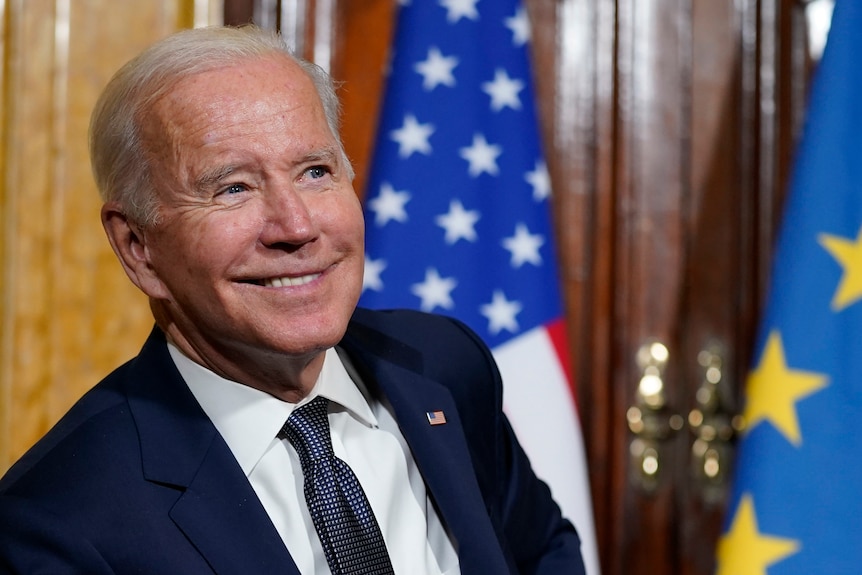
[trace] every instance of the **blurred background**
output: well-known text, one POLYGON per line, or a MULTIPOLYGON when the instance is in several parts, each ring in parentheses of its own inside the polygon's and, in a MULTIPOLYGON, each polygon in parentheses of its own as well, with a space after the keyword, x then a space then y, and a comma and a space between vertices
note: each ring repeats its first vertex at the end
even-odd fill
MULTIPOLYGON (((541 129, 550 175, 572 369, 587 460, 602 572, 607 574, 712 573, 727 503, 745 379, 754 361, 755 341, 769 278, 772 252, 797 142, 804 122, 809 85, 829 26, 831 0, 525 0, 531 21, 533 68, 541 129)), ((364 197, 393 30, 397 0, 0 0, 2 68, 0 102, 0 473, 6 469, 86 391, 114 367, 136 354, 153 323, 146 303, 118 266, 99 225, 99 200, 90 176, 85 136, 91 107, 112 72, 142 48, 178 28, 250 22, 281 30, 298 51, 330 71, 342 84, 344 142, 357 170, 356 192, 364 197)))

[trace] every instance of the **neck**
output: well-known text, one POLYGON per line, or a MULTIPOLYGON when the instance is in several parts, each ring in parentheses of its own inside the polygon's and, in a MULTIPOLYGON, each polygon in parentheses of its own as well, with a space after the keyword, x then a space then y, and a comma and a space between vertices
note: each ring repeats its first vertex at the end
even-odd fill
POLYGON ((297 403, 309 395, 317 382, 322 369, 325 357, 325 350, 320 350, 301 356, 294 356, 267 350, 250 350, 240 349, 218 350, 204 342, 192 342, 176 329, 175 323, 167 326, 161 326, 168 340, 188 358, 209 370, 226 379, 260 390, 286 402, 297 403))

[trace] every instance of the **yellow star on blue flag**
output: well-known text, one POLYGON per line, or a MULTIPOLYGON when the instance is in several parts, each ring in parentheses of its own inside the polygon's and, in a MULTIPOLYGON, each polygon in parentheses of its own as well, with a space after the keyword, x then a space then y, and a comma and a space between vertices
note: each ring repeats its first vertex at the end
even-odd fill
POLYGON ((744 395, 747 430, 739 441, 735 475, 725 520, 725 533, 716 549, 718 574, 809 575, 813 573, 846 574, 862 572, 862 500, 859 496, 862 461, 862 307, 862 295, 862 160, 862 70, 862 1, 837 0, 825 52, 815 72, 804 129, 798 148, 777 244, 765 309, 761 321, 751 374, 744 395))
POLYGON ((834 311, 839 311, 862 298, 862 228, 861 226, 855 240, 850 240, 829 234, 821 234, 819 240, 822 246, 832 255, 842 268, 842 278, 832 300, 832 307, 834 311))
POLYGON ((755 507, 751 495, 744 495, 739 505, 727 534, 720 539, 718 546, 718 562, 717 575, 767 575, 767 567, 799 551, 798 541, 761 533, 758 529, 755 507))
POLYGON ((749 430, 761 421, 768 421, 794 445, 799 445, 802 441, 796 410, 796 402, 825 386, 827 377, 821 375, 788 368, 780 333, 772 332, 769 337, 759 365, 749 377, 746 390, 747 394, 744 418, 749 430))

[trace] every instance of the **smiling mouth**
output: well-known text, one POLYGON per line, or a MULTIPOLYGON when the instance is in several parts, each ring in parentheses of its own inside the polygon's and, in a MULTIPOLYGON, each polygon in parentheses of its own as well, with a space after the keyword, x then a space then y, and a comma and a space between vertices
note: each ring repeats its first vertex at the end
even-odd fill
POLYGON ((321 273, 315 273, 294 277, 286 277, 269 278, 251 282, 252 283, 266 287, 288 287, 301 286, 309 283, 320 277, 321 273))

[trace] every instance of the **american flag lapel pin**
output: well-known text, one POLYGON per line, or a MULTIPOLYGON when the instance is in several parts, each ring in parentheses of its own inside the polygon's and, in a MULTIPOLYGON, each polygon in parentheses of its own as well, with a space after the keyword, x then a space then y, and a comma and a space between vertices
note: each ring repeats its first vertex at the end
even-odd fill
POLYGON ((434 426, 437 425, 441 425, 446 423, 446 418, 444 412, 440 410, 432 411, 426 412, 426 416, 430 425, 434 426))

